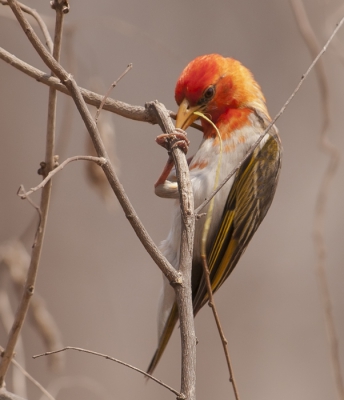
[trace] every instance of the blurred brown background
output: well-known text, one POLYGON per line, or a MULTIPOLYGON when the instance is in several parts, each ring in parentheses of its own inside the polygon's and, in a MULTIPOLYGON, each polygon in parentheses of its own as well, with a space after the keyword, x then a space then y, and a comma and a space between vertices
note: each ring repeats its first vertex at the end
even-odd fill
MULTIPOLYGON (((283 167, 275 200, 268 215, 233 274, 215 298, 228 340, 240 393, 243 400, 294 399, 336 399, 321 301, 318 291, 314 268, 316 261, 312 230, 316 195, 328 159, 319 151, 318 142, 322 121, 322 112, 317 81, 313 71, 278 123, 284 149, 283 167)), ((134 66, 110 96, 138 106, 156 98, 174 111, 174 85, 182 69, 194 56, 216 52, 236 58, 251 69, 265 93, 271 117, 276 114, 294 89, 311 62, 311 58, 297 27, 289 2, 272 0, 252 1, 148 1, 74 0, 65 19, 67 25, 75 27, 74 35, 64 39, 71 49, 72 59, 63 51, 62 64, 70 67, 80 86, 91 88, 96 78, 103 82, 102 93, 119 76, 131 61, 134 66)), ((161 274, 141 245, 119 207, 109 212, 86 178, 85 161, 67 165, 54 181, 53 197, 36 289, 44 298, 62 333, 64 344, 83 347, 111 355, 143 369, 147 367, 156 346, 156 314, 161 282, 161 274)), ((36 173, 44 154, 48 88, 0 61, 0 130, 1 242, 21 235, 35 215, 33 208, 15 195, 20 183, 29 189, 41 180, 36 173)), ((153 382, 146 384, 142 376, 117 364, 84 354, 72 352, 65 353, 66 368, 57 374, 48 371, 46 358, 32 360, 31 356, 45 351, 45 347, 29 323, 22 329, 28 370, 47 387, 55 382, 61 389, 60 399, 95 399, 174 398, 153 382), (67 384, 63 377, 72 378, 67 384)), ((116 145, 121 181, 140 217, 155 241, 160 242, 169 231, 171 202, 155 197, 152 186, 160 173, 167 156, 153 141, 159 133, 158 127, 111 115, 116 134, 116 145)), ((342 358, 344 364, 344 298, 343 293, 344 223, 344 165, 342 161, 330 189, 326 220, 327 270, 342 358)), ((196 318, 198 376, 197 393, 199 399, 234 399, 222 349, 210 309, 206 307, 196 318)), ((344 29, 336 37, 337 48, 332 44, 323 59, 330 85, 331 139, 343 156, 344 140, 343 130, 344 72, 339 50, 343 51, 344 29)), ((0 6, 0 46, 36 67, 47 71, 9 11, 0 6)), ((344 12, 342 0, 308 0, 304 3, 320 43, 324 44, 344 12)), ((60 155, 62 159, 72 155, 85 154, 86 130, 71 101, 59 94, 58 129, 60 133, 66 108, 73 111, 73 119, 63 134, 68 143, 60 155)), ((179 337, 177 329, 156 371, 156 377, 179 389, 179 337)), ((48 1, 28 0, 27 4, 47 16, 54 17, 48 1)), ((190 129, 191 153, 196 149, 201 137, 199 132, 190 129)), ((28 250, 32 244, 34 232, 33 228, 24 240, 28 250)), ((0 325, 0 344, 5 345, 6 333, 0 325)), ((30 387, 31 398, 39 398, 38 389, 30 387)))

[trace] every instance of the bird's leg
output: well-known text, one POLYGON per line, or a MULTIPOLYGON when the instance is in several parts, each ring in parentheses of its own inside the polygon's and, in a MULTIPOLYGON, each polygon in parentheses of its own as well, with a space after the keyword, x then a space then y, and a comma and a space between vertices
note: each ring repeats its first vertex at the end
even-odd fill
POLYGON ((161 185, 164 184, 171 171, 173 166, 174 166, 174 162, 172 156, 169 156, 168 160, 160 176, 154 185, 155 189, 156 188, 161 185))
POLYGON ((176 180, 175 173, 171 170, 174 166, 174 161, 171 154, 171 150, 176 146, 179 147, 186 155, 188 148, 189 142, 184 131, 180 129, 176 129, 172 134, 164 134, 160 135, 156 138, 156 142, 160 145, 168 150, 169 156, 166 164, 160 176, 156 182, 154 186, 156 195, 160 197, 167 198, 178 198, 179 194, 178 189, 178 185, 176 180))

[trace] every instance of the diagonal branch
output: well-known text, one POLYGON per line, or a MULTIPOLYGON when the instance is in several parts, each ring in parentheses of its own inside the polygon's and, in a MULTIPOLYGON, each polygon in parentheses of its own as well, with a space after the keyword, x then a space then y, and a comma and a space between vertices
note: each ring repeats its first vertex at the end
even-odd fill
POLYGON ((50 171, 43 181, 38 185, 36 187, 32 188, 28 191, 23 190, 25 189, 21 186, 18 192, 18 194, 21 199, 25 199, 30 195, 36 191, 44 187, 52 178, 55 174, 63 169, 68 163, 81 160, 96 162, 100 167, 108 161, 104 158, 100 157, 88 156, 74 156, 67 159, 63 162, 57 167, 50 171))
POLYGON ((116 358, 97 352, 77 347, 71 346, 66 346, 64 348, 36 355, 33 356, 33 359, 54 354, 68 350, 73 350, 93 355, 101 357, 110 360, 127 367, 135 371, 140 373, 146 377, 149 378, 169 390, 180 398, 182 398, 181 394, 173 388, 156 378, 142 370, 116 358))

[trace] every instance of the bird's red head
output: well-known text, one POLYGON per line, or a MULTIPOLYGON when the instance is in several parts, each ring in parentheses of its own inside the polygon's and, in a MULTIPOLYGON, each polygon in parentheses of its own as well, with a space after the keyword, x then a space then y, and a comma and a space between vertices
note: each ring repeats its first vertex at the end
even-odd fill
POLYGON ((267 114, 264 97, 259 86, 254 79, 252 73, 238 61, 231 58, 226 58, 216 54, 211 54, 198 57, 189 63, 183 71, 176 84, 175 95, 176 102, 180 106, 177 119, 177 127, 185 129, 194 121, 198 118, 194 113, 196 111, 202 112, 216 124, 220 119, 227 115, 230 110, 248 109, 246 110, 258 109, 267 114))

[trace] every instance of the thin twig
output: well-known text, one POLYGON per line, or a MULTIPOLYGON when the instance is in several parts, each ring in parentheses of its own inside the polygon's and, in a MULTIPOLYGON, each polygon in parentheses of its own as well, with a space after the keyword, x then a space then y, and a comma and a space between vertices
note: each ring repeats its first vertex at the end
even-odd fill
POLYGON ((98 119, 101 111, 105 103, 111 92, 117 85, 120 80, 132 69, 133 65, 131 62, 127 67, 125 71, 121 74, 119 78, 112 83, 106 93, 99 107, 96 112, 95 118, 96 124, 98 121, 98 119))
MULTIPOLYGON (((339 6, 335 11, 326 18, 325 25, 325 32, 330 32, 332 31, 332 27, 336 21, 344 15, 344 3, 343 3, 339 5, 339 6)), ((342 65, 343 68, 344 66, 344 53, 342 43, 338 37, 335 37, 332 43, 332 48, 336 51, 331 53, 333 54, 333 55, 337 57, 342 65)))
MULTIPOLYGON (((14 349, 16 344, 28 310, 31 298, 34 292, 45 231, 49 207, 51 191, 51 181, 49 181, 42 191, 40 207, 40 223, 37 230, 32 251, 30 264, 22 297, 18 306, 13 324, 8 339, 7 343, 0 362, 0 388, 4 385, 5 378, 9 365, 14 353, 14 349)), ((47 133, 45 161, 46 169, 47 174, 53 169, 54 159, 55 126, 56 116, 56 89, 50 87, 49 95, 47 133)), ((51 55, 41 43, 43 50, 57 63, 60 55, 63 17, 62 7, 56 7, 56 21, 54 42, 53 55, 51 55)), ((15 1, 8 1, 9 5, 14 13, 19 13, 25 18, 19 4, 15 1)), ((38 37, 30 27, 32 31, 39 41, 38 37)))
MULTIPOLYGON (((324 65, 320 60, 315 69, 316 74, 319 86, 323 122, 320 137, 320 143, 322 151, 329 155, 329 160, 321 181, 316 201, 313 226, 313 234, 314 242, 317 253, 316 274, 324 311, 325 320, 329 343, 331 360, 339 400, 344 400, 344 389, 343 374, 341 368, 339 350, 339 342, 334 319, 331 297, 326 271, 326 259, 325 224, 326 210, 331 183, 339 166, 340 157, 339 152, 329 139, 330 118, 329 89, 324 65)), ((300 0, 290 0, 292 7, 300 32, 304 39, 312 57, 318 53, 320 46, 309 21, 303 2, 300 0)))
MULTIPOLYGON (((21 367, 23 366, 13 358, 12 359, 11 361, 13 365, 14 365, 18 368, 23 375, 37 387, 51 400, 55 400, 55 399, 43 386, 26 371, 25 368, 21 367)), ((1 345, 0 348, 0 352, 2 352, 4 350, 1 345)), ((1 395, 0 397, 1 399, 1 395)))
MULTIPOLYGON (((51 76, 23 61, 0 47, 0 58, 15 68, 38 81, 46 85, 53 87, 60 92, 71 96, 71 94, 65 85, 61 81, 61 80, 51 76)), ((137 121, 146 122, 153 124, 157 124, 156 119, 148 111, 145 107, 131 105, 124 102, 108 98, 107 99, 102 109, 112 112, 125 118, 137 121)), ((104 97, 103 95, 93 92, 83 88, 79 87, 79 89, 85 102, 98 108, 104 97)), ((193 123, 191 126, 200 131, 204 131, 200 125, 193 123)), ((168 113, 171 118, 176 119, 176 114, 169 110, 168 113)))
MULTIPOLYGON (((27 200, 33 208, 37 211, 38 215, 38 221, 37 228, 35 232, 35 237, 32 245, 32 249, 34 249, 36 246, 39 234, 40 234, 40 230, 39 227, 41 226, 42 216, 42 212, 40 206, 38 206, 28 195, 27 200)), ((18 188, 17 195, 19 195, 26 192, 24 186, 22 185, 18 188)), ((25 288, 25 284, 21 286, 24 286, 25 288)))
MULTIPOLYGON (((0 289, 0 320, 8 335, 10 331, 14 320, 14 315, 10 301, 10 295, 9 291, 5 285, 4 287, 0 289)), ((27 399, 27 389, 25 377, 16 369, 12 369, 12 390, 17 394, 27 399)), ((23 342, 21 335, 20 335, 17 342, 16 347, 16 357, 25 367, 25 352, 23 342)), ((5 270, 0 271, 0 279, 3 280, 5 270)), ((4 349, 0 345, 0 354, 4 349)), ((5 263, 7 261, 3 260, 5 263)), ((0 265, 2 264, 0 260, 0 265)))
POLYGON ((344 23, 344 16, 337 25, 330 37, 319 53, 317 55, 303 76, 293 92, 280 110, 270 123, 263 133, 251 147, 248 151, 244 158, 238 164, 220 184, 199 207, 194 211, 197 216, 201 210, 205 207, 216 194, 240 168, 241 166, 247 159, 256 148, 263 139, 268 133, 271 128, 283 113, 291 101, 299 90, 305 80, 320 58, 324 53, 327 49, 332 40, 338 31, 344 23))
POLYGON ((21 199, 25 199, 30 195, 36 191, 42 188, 46 185, 48 181, 50 181, 53 176, 60 171, 69 163, 75 161, 83 160, 90 161, 94 162, 101 166, 107 162, 106 158, 101 157, 87 156, 79 155, 81 156, 74 156, 67 159, 63 162, 57 167, 51 171, 49 173, 41 183, 35 187, 26 192, 24 190, 23 185, 21 185, 20 189, 17 193, 21 199))
POLYGON ((98 356, 115 362, 125 366, 140 373, 146 377, 154 381, 169 390, 180 398, 181 394, 173 388, 166 384, 160 380, 138 368, 120 360, 101 353, 73 346, 67 346, 58 350, 47 352, 40 354, 32 356, 33 359, 36 359, 40 357, 49 355, 54 354, 68 350, 73 350, 89 354, 98 356))
POLYGON ((234 372, 230 358, 228 346, 228 342, 225 336, 220 320, 215 303, 212 290, 210 279, 210 275, 209 268, 207 262, 206 256, 202 256, 202 262, 205 279, 207 289, 208 297, 209 297, 208 304, 211 307, 214 317, 218 330, 220 336, 224 351, 229 372, 229 381, 231 382, 236 400, 240 400, 238 389, 234 376, 234 372))
MULTIPOLYGON (((51 54, 53 53, 53 43, 48 29, 43 19, 37 11, 33 9, 22 3, 18 2, 19 5, 22 10, 26 13, 32 16, 36 21, 40 28, 45 39, 46 44, 48 49, 51 54)), ((8 1, 2 0, 0 0, 0 4, 4 5, 8 5, 8 1)))
POLYGON ((31 382, 46 396, 51 400, 55 400, 55 399, 43 386, 26 371, 14 358, 11 361, 21 372, 27 379, 31 382))

